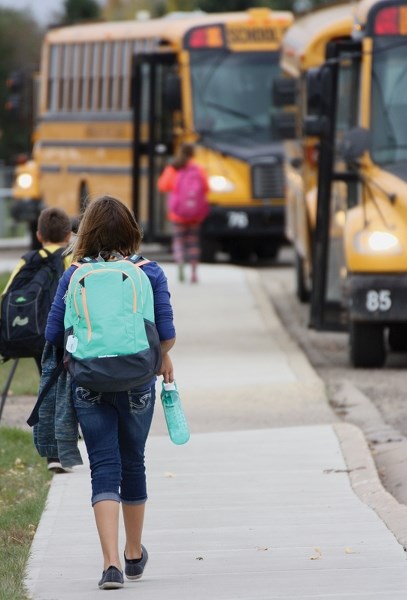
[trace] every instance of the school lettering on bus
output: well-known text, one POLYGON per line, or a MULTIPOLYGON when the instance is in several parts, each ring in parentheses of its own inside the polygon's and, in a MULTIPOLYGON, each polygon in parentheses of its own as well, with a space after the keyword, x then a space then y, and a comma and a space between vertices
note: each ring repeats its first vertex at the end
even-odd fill
POLYGON ((281 41, 281 32, 277 29, 269 27, 255 27, 229 26, 226 31, 227 35, 227 45, 232 48, 243 47, 252 47, 269 45, 274 46, 281 41))

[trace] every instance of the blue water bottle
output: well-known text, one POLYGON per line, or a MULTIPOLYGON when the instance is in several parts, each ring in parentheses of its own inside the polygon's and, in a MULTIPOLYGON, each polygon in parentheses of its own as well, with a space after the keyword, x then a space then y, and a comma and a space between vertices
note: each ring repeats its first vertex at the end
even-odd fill
POLYGON ((163 407, 169 435, 172 442, 178 445, 186 443, 189 439, 190 435, 188 424, 183 409, 177 387, 175 381, 171 383, 162 383, 161 400, 163 407))

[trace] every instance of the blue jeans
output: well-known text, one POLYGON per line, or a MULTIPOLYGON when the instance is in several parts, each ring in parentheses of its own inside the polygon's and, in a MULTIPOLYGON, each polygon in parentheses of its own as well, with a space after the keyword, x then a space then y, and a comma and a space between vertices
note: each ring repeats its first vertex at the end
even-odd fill
POLYGON ((145 445, 152 421, 155 401, 155 386, 147 386, 142 389, 119 392, 101 393, 73 385, 74 405, 84 438, 89 458, 92 482, 92 505, 103 500, 113 500, 127 504, 142 504, 146 502, 147 496, 144 455, 145 445))

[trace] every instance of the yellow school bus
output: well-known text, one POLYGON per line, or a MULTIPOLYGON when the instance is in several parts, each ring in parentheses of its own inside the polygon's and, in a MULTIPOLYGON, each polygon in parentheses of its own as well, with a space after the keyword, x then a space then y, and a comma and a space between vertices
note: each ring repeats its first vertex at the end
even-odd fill
POLYGON ((302 302, 309 302, 312 285, 312 265, 313 241, 315 232, 319 146, 318 137, 304 134, 304 122, 308 115, 309 106, 307 102, 306 75, 309 70, 319 66, 325 61, 327 46, 333 40, 350 39, 353 25, 353 9, 351 3, 319 9, 297 20, 284 36, 281 51, 280 65, 285 78, 282 84, 291 82, 291 102, 295 104, 296 130, 291 139, 285 141, 287 190, 286 195, 285 230, 286 236, 293 246, 294 254, 295 282, 297 298, 302 302))
POLYGON ((314 193, 316 204, 314 223, 311 229, 311 301, 310 322, 317 330, 343 326, 349 333, 350 362, 357 367, 379 367, 384 366, 388 350, 407 351, 407 119, 407 1, 365 0, 354 6, 351 35, 333 36, 325 45, 323 62, 304 73, 305 87, 303 130, 304 139, 317 140, 317 175, 314 193))
POLYGON ((63 207, 72 216, 79 214, 88 199, 106 193, 117 195, 132 208, 143 227, 146 241, 161 242, 169 239, 169 226, 166 220, 165 198, 156 191, 156 181, 161 171, 179 145, 185 141, 196 143, 196 159, 206 170, 209 178, 211 210, 202 228, 203 259, 212 261, 217 250, 227 251, 236 259, 254 252, 259 256, 274 256, 284 239, 283 222, 285 184, 282 142, 276 138, 271 103, 272 82, 279 69, 279 52, 282 36, 292 21, 291 13, 258 8, 239 13, 174 15, 142 22, 133 21, 86 24, 51 30, 45 35, 39 79, 39 101, 38 120, 34 135, 32 160, 18 169, 14 189, 14 215, 34 221, 42 205, 63 207))

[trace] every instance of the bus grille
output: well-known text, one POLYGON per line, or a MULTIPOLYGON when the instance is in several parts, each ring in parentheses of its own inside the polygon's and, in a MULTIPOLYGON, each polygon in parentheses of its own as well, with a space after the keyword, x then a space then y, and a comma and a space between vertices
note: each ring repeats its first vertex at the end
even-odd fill
POLYGON ((283 198, 284 196, 285 182, 283 164, 280 162, 269 163, 263 162, 252 166, 252 181, 253 197, 256 199, 283 198))

